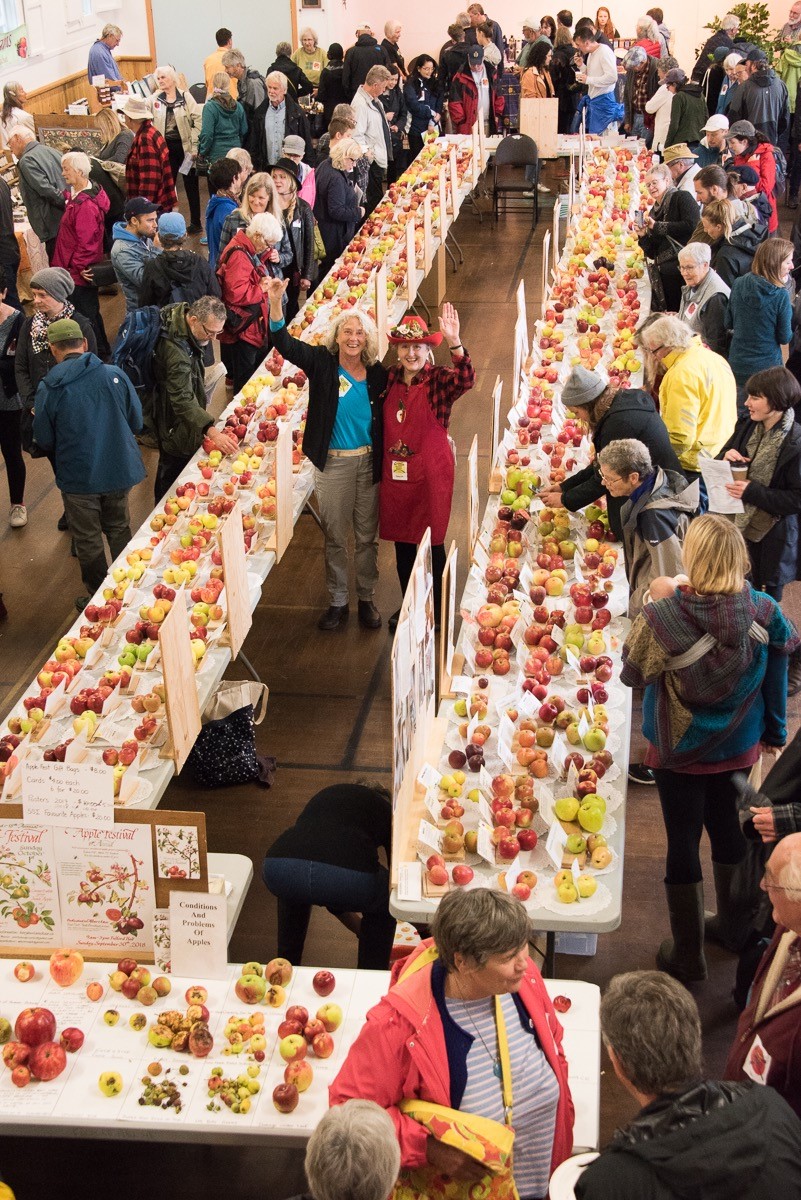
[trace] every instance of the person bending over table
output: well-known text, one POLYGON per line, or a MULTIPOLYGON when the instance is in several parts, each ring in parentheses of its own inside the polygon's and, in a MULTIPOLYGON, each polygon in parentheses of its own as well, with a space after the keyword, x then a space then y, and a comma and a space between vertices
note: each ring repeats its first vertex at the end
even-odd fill
POLYGON ((511 1171, 520 1200, 546 1197, 551 1172, 571 1154, 574 1113, 562 1043, 562 1029, 540 975, 528 954, 529 922, 523 904, 507 894, 483 889, 452 891, 441 900, 432 924, 432 936, 394 966, 390 991, 369 1014, 328 1094, 332 1107, 356 1097, 372 1099, 390 1114, 401 1148, 402 1181, 407 1177, 420 1195, 438 1195, 449 1180, 465 1184, 464 1195, 489 1195, 488 1167, 441 1138, 444 1132, 476 1131, 480 1120, 492 1122, 490 1140, 499 1150, 500 1165, 509 1167, 509 1152, 503 1153, 503 1140, 515 1131, 511 1171), (416 1104, 429 1101, 427 1112, 416 1104))
POLYGON ((285 326, 282 303, 288 280, 271 279, 266 287, 270 303, 270 331, 274 347, 309 376, 309 404, 302 449, 315 467, 315 488, 325 539, 326 574, 331 606, 318 622, 319 630, 336 630, 349 617, 348 538, 352 527, 355 539, 355 562, 359 622, 368 629, 379 629, 383 621, 372 599, 378 576, 378 487, 382 465, 382 398, 388 374, 378 360, 378 332, 369 316, 355 310, 343 311, 330 325, 323 346, 311 346, 289 335, 285 326))
POLYGON ((278 934, 277 955, 296 965, 301 962, 312 906, 323 906, 359 937, 358 969, 387 970, 397 925, 389 910, 389 873, 379 861, 378 850, 383 848, 389 860, 391 840, 392 813, 389 795, 382 789, 346 783, 322 789, 311 798, 294 825, 282 833, 267 852, 262 869, 263 882, 278 901, 278 934))
MULTIPOLYGON (((412 315, 404 317, 388 339, 397 346, 398 365, 390 369, 388 387, 384 399, 384 450, 380 497, 380 537, 395 542, 396 566, 403 596, 409 583, 418 546, 427 528, 431 530, 435 622, 439 622, 442 574, 445 563, 444 543, 451 510, 455 472, 454 451, 447 431, 454 402, 474 385, 475 373, 468 355, 460 342, 458 313, 451 305, 444 303, 439 321, 441 333, 430 333, 424 320, 412 315), (453 363, 447 367, 435 367, 431 347, 439 344, 446 337, 453 363)), ((390 631, 396 627, 400 609, 388 620, 390 631)))

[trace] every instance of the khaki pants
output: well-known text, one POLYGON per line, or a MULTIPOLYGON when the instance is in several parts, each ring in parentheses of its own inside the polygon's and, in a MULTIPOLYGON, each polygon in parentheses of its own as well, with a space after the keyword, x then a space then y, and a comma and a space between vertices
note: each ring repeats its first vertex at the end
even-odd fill
POLYGON ((92 596, 104 579, 108 568, 103 536, 105 534, 113 560, 119 555, 131 538, 127 490, 100 495, 96 494, 74 494, 62 493, 65 511, 80 567, 83 583, 92 596))
POLYGON ((359 456, 338 457, 328 456, 324 471, 315 470, 315 487, 319 510, 325 536, 326 581, 332 606, 346 606, 349 600, 348 545, 351 528, 355 539, 356 592, 359 600, 372 600, 378 576, 378 485, 373 482, 373 462, 372 453, 359 456))

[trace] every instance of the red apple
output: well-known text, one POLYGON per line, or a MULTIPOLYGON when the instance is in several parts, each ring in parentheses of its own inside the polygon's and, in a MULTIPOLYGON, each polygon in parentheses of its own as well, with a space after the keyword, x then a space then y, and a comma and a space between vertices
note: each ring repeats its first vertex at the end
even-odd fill
POLYGON ((56 1032, 56 1020, 54 1014, 48 1009, 41 1007, 30 1007, 21 1011, 16 1019, 15 1028, 15 1036, 17 1040, 30 1047, 53 1042, 56 1032))
POLYGON ((315 992, 320 996, 324 997, 329 995, 334 990, 336 983, 336 979, 332 972, 325 970, 321 970, 316 973, 312 980, 312 985, 315 992))
POLYGON ((334 1041, 329 1032, 324 1031, 316 1036, 312 1043, 312 1049, 316 1057, 321 1058, 326 1058, 330 1057, 334 1050, 334 1041))
POLYGON ((67 1062, 65 1048, 52 1041, 46 1041, 36 1046, 31 1053, 29 1064, 31 1074, 34 1078, 44 1081, 48 1081, 57 1077, 65 1068, 67 1062))
POLYGON ((69 1027, 61 1031, 60 1042, 61 1046, 69 1053, 73 1053, 80 1049, 84 1041, 84 1033, 79 1029, 75 1027, 69 1027))
POLYGON ((278 1111, 282 1113, 290 1113, 297 1107, 299 1100, 299 1092, 297 1086, 291 1083, 277 1085, 272 1094, 273 1104, 278 1111))

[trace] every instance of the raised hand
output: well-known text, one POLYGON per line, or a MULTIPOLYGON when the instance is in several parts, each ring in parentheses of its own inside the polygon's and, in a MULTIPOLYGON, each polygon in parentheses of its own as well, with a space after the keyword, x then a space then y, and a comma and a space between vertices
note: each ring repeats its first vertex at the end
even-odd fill
POLYGON ((454 346, 459 344, 460 340, 460 324, 458 314, 456 310, 451 304, 446 302, 442 307, 439 318, 439 328, 448 344, 454 346))

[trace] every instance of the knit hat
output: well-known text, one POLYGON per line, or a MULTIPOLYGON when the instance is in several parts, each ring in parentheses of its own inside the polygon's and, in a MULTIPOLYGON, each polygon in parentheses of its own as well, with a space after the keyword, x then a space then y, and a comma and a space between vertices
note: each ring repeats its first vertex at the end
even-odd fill
POLYGON ((152 119, 152 112, 150 106, 146 100, 134 96, 130 96, 121 110, 124 115, 129 117, 134 120, 148 120, 152 119))
POLYGON ((727 165, 726 170, 729 175, 736 175, 740 182, 750 186, 756 186, 759 181, 759 176, 756 170, 748 165, 745 164, 741 165, 727 165))
POLYGON ((175 238, 181 238, 185 236, 187 231, 186 223, 183 215, 179 212, 169 212, 161 215, 158 220, 158 230, 159 234, 175 238))
POLYGON ((474 68, 482 64, 484 59, 484 47, 476 44, 469 47, 467 58, 471 68, 474 68))
POLYGON ((54 299, 64 303, 73 292, 75 287, 74 281, 67 270, 61 267, 49 267, 38 271, 30 279, 30 287, 39 289, 44 291, 54 299))
POLYGON ((561 398, 565 407, 572 409, 589 406, 597 400, 608 385, 608 379, 598 369, 591 371, 583 366, 579 365, 574 367, 563 388, 561 398))
POLYGON ((663 162, 667 165, 678 160, 692 160, 699 157, 691 151, 687 143, 678 143, 665 148, 662 153, 663 162))
POLYGON ((388 342, 396 344, 403 344, 420 343, 428 345, 439 345, 442 340, 442 334, 438 332, 430 332, 426 323, 423 319, 414 315, 407 315, 400 322, 388 335, 388 342))
POLYGON ((728 130, 729 126, 728 118, 723 114, 715 114, 710 116, 706 123, 702 128, 703 132, 717 131, 724 130, 728 130))
POLYGON ((727 138, 750 139, 755 138, 755 127, 749 120, 738 120, 731 125, 728 131, 727 138))
POLYGON ((665 74, 663 81, 665 85, 680 86, 686 82, 687 76, 685 72, 679 68, 673 68, 665 74))
POLYGON ((143 197, 133 197, 127 201, 124 210, 124 216, 127 221, 133 217, 137 217, 158 211, 159 206, 143 197))
POLYGON ((49 342, 54 343, 60 343, 68 341, 79 341, 84 339, 84 334, 77 322, 71 319, 60 319, 48 325, 47 330, 47 337, 49 342))
POLYGON ((713 58, 716 63, 721 63, 730 53, 736 53, 736 51, 732 51, 731 45, 727 44, 716 48, 713 53, 713 58))
POLYGON ((298 135, 289 135, 284 138, 281 151, 282 156, 297 155, 302 158, 306 152, 306 147, 304 139, 298 135))

